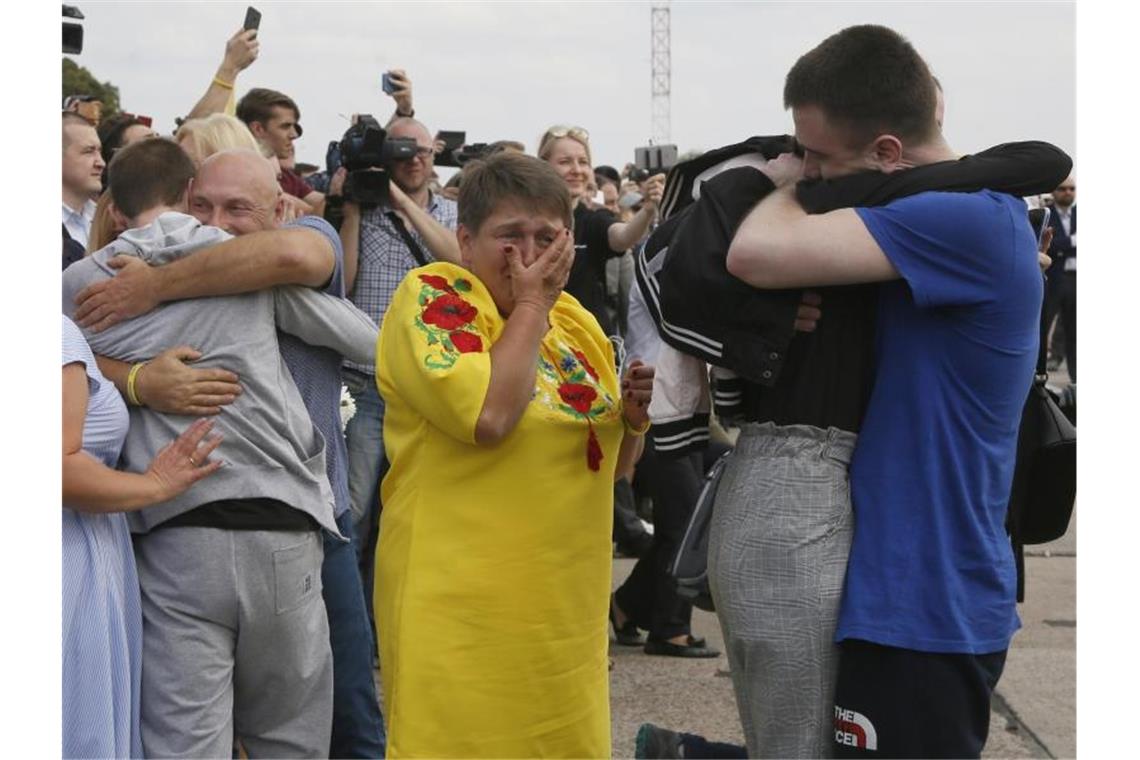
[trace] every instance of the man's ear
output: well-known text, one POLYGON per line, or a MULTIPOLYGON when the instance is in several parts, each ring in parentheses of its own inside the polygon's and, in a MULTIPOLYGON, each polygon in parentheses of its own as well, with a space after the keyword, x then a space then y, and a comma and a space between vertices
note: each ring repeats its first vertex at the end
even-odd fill
POLYGON ((279 189, 274 209, 274 226, 280 226, 284 223, 286 211, 286 204, 285 193, 279 189))
POLYGON ((874 140, 871 147, 871 159, 881 172, 891 172, 897 170, 901 161, 903 150, 901 142, 898 137, 885 133, 874 140))
POLYGON ((474 236, 469 228, 465 225, 461 223, 457 226, 456 235, 457 241, 459 245, 461 257, 461 261, 464 267, 470 269, 471 260, 470 262, 473 240, 474 236))
POLYGON ((261 140, 266 136, 266 130, 264 125, 257 121, 251 121, 248 125, 250 130, 256 139, 261 140))

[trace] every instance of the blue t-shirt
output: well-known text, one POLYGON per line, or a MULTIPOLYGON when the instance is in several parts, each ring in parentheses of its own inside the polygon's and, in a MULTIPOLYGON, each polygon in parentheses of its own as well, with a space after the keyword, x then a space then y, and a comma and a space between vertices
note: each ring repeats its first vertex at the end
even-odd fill
POLYGON ((855 209, 865 226, 903 278, 881 286, 876 343, 877 367, 873 392, 850 470, 855 526, 836 640, 851 638, 925 652, 980 654, 1005 650, 1019 625, 1015 600, 1016 572, 1011 545, 1004 528, 1021 414, 1035 372, 1043 282, 1024 202, 1010 196, 982 190, 974 193, 923 193, 879 207, 855 209))
MULTIPOLYGON (((335 500, 334 516, 339 517, 349 508, 349 499, 347 477, 347 452, 342 432, 340 409, 342 356, 331 349, 310 345, 290 334, 277 331, 281 354, 296 384, 314 425, 325 440, 326 470, 335 500)), ((286 227, 305 227, 321 233, 328 239, 335 253, 335 264, 331 278, 323 290, 330 295, 345 298, 345 291, 342 243, 335 229, 323 218, 315 216, 303 216, 286 227)))

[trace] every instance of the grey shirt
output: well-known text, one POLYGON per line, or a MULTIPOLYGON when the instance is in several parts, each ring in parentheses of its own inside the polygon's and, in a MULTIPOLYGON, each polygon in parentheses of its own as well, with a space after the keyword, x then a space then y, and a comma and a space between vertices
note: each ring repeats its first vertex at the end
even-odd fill
MULTIPOLYGON (((334 501, 326 473, 323 438, 314 426, 280 352, 277 329, 361 363, 374 361, 377 326, 351 303, 304 287, 286 286, 246 294, 175 301, 98 333, 83 331, 95 353, 131 363, 146 360, 175 345, 190 345, 204 356, 195 366, 222 367, 238 374, 243 392, 217 416, 217 430, 226 438, 214 455, 225 460, 226 466, 173 499, 129 515, 132 532, 145 533, 161 523, 204 504, 227 499, 273 498, 305 512, 336 536, 334 501)), ((146 227, 128 231, 115 242, 65 270, 63 280, 64 314, 74 316, 74 296, 85 286, 115 275, 105 262, 118 254, 134 255, 153 265, 164 264, 228 239, 229 235, 183 214, 167 212, 146 227)), ((160 414, 145 407, 130 407, 130 425, 120 465, 128 471, 143 472, 160 449, 175 438, 194 420, 190 417, 160 414)))

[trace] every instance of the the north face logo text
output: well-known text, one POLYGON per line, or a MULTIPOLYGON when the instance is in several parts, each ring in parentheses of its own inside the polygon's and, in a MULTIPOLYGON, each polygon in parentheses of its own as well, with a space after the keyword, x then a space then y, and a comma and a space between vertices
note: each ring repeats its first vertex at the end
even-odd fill
POLYGON ((837 705, 835 709, 834 718, 835 740, 837 744, 873 751, 877 749, 877 735, 874 727, 865 716, 855 711, 843 709, 837 705))

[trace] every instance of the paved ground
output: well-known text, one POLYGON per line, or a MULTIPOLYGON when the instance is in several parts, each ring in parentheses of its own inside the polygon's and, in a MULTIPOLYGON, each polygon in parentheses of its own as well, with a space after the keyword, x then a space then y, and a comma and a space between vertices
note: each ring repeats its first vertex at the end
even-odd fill
MULTIPOLYGON (((1027 579, 1026 601, 1019 609, 1024 628, 1016 635, 992 706, 990 736, 982 758, 1072 758, 1076 756, 1076 609, 1075 604, 1076 544, 1076 516, 1067 535, 1055 543, 1031 548, 1026 559, 1027 579)), ((743 743, 726 659, 690 660, 646 656, 639 648, 622 647, 610 642, 616 668, 611 672, 612 750, 614 758, 633 758, 636 729, 645 721, 727 742, 743 743)), ((707 637, 711 646, 723 650, 721 632, 715 614, 694 610, 693 633, 707 637)), ((628 576, 635 561, 621 558, 614 561, 614 588, 628 576)))
MULTIPOLYGON (((1067 536, 1052 544, 1030 548, 1026 561, 1027 583, 1026 602, 1019 609, 1024 628, 1015 636, 993 706, 990 734, 983 758, 1070 758, 1076 755, 1076 610, 1075 606, 1076 518, 1067 536)), ((725 658, 693 661, 647 656, 639 649, 610 644, 615 667, 611 674, 611 693, 614 758, 632 758, 637 727, 645 721, 721 741, 743 742, 725 658)), ((711 645, 721 650, 721 632, 714 614, 695 610, 693 624, 695 634, 707 636, 711 645)), ((620 559, 614 561, 614 584, 619 586, 632 568, 634 560, 620 559)))

